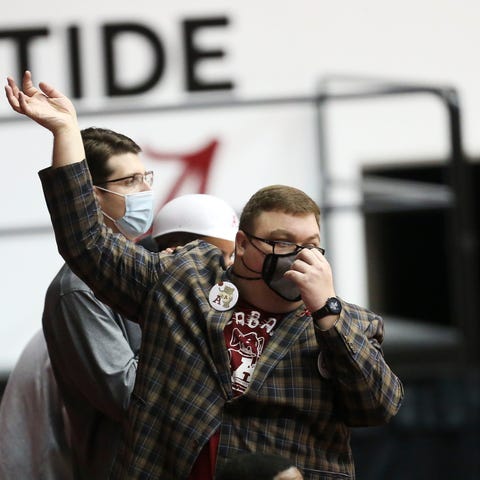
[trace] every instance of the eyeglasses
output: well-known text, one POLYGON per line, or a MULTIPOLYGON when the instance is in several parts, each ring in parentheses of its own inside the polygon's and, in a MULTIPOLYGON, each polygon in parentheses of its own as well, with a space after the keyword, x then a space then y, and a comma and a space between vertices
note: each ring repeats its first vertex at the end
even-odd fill
MULTIPOLYGON (((303 249, 314 249, 320 251, 322 255, 325 255, 325 250, 324 248, 311 245, 300 245, 292 242, 284 241, 269 240, 252 235, 246 232, 244 232, 249 239, 253 239, 260 241, 267 244, 272 247, 272 253, 277 254, 290 254, 297 253, 303 249)), ((250 241, 255 248, 255 245, 250 241)))
POLYGON ((136 173, 132 175, 115 179, 109 180, 95 184, 99 186, 109 183, 114 183, 123 181, 125 186, 130 187, 134 187, 141 186, 144 182, 150 187, 153 185, 154 173, 153 171, 148 171, 144 173, 136 173))

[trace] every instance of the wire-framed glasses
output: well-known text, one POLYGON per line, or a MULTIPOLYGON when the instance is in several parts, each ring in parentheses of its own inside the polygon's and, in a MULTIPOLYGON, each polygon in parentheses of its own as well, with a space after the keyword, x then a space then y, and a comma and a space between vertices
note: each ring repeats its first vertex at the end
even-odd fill
MULTIPOLYGON (((297 253, 303 249, 314 249, 320 251, 325 256, 325 250, 324 248, 311 245, 300 245, 292 242, 266 239, 244 232, 249 239, 253 239, 257 240, 266 244, 272 247, 272 254, 292 254, 297 253)), ((251 241, 250 242, 255 246, 251 241)))
POLYGON ((144 173, 137 173, 127 176, 98 183, 96 185, 100 186, 105 184, 112 183, 123 182, 123 185, 130 187, 135 187, 140 186, 144 183, 150 187, 153 185, 154 173, 153 171, 147 171, 144 173))

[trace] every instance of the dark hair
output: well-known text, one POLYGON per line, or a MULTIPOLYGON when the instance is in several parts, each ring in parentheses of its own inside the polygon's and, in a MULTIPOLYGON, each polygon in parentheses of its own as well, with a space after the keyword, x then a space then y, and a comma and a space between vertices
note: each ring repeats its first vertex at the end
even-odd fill
POLYGON ((186 245, 188 243, 195 240, 204 238, 204 236, 189 232, 171 232, 155 237, 154 239, 157 245, 159 252, 167 248, 186 245))
POLYGON ((304 192, 296 188, 283 185, 273 185, 262 188, 258 191, 249 199, 242 212, 239 224, 239 229, 249 232, 253 232, 255 219, 264 211, 272 211, 283 212, 288 214, 299 215, 314 214, 318 225, 320 218, 320 210, 317 204, 304 192))
POLYGON ((223 465, 219 467, 215 478, 218 480, 272 480, 277 474, 295 466, 293 462, 286 458, 278 455, 259 453, 244 453, 235 456, 227 460, 223 465))
POLYGON ((129 153, 137 154, 142 150, 133 140, 126 136, 108 129, 92 127, 82 130, 81 133, 86 155, 86 159, 92 178, 94 184, 104 182, 113 173, 108 164, 108 160, 114 155, 129 153))

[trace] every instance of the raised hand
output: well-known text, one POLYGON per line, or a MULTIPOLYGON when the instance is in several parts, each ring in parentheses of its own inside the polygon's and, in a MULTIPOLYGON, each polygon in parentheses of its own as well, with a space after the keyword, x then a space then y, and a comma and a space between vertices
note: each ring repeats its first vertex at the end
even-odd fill
POLYGON ((5 89, 7 98, 13 110, 30 118, 53 133, 54 141, 52 160, 52 166, 56 168, 77 162, 85 158, 85 153, 79 128, 75 109, 70 99, 48 84, 41 82, 38 89, 33 85, 31 73, 26 71, 23 78, 21 91, 12 77, 8 77, 5 89))
POLYGON ((14 111, 27 116, 54 133, 58 133, 65 128, 77 128, 77 121, 75 108, 69 98, 51 86, 41 81, 38 89, 34 86, 30 72, 26 71, 23 78, 21 91, 11 76, 6 79, 8 83, 5 87, 6 95, 9 103, 14 111))

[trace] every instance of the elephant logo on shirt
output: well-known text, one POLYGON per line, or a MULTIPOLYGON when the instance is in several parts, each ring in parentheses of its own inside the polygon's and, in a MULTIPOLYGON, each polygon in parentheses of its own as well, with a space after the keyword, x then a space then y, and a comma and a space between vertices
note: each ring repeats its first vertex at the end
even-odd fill
POLYGON ((232 373, 232 386, 235 390, 243 393, 247 388, 254 371, 256 363, 262 352, 265 341, 263 337, 259 336, 254 332, 243 334, 238 328, 234 328, 231 338, 229 352, 231 356, 237 356, 235 363, 238 367, 232 373))

